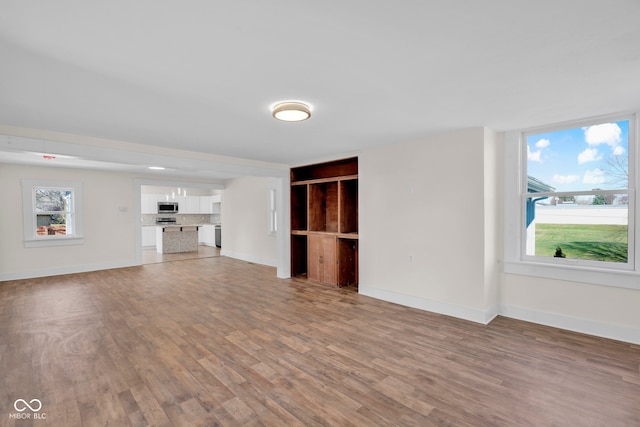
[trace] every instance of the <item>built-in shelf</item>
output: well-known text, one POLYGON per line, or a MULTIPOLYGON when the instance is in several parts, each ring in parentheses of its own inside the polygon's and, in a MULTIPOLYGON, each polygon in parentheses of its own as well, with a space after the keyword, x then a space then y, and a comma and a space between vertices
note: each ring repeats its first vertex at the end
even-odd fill
POLYGON ((291 251, 292 255, 291 262, 291 272, 292 276, 297 276, 306 275, 307 271, 307 253, 308 249, 307 242, 307 235, 291 235, 291 251))
POLYGON ((305 276, 310 280, 340 286, 357 285, 358 281, 358 168, 357 157, 330 162, 299 167, 291 169, 291 270, 293 276, 305 276))
POLYGON ((358 233, 358 179, 339 180, 339 195, 340 201, 339 205, 340 209, 340 216, 339 233, 358 233))
POLYGON ((308 218, 307 211, 308 213, 308 198, 307 200, 308 189, 308 185, 293 185, 291 188, 291 231, 307 230, 308 218))
POLYGON ((338 204, 338 181, 327 182, 308 185, 309 191, 308 228, 311 231, 319 231, 338 232, 338 215, 339 211, 338 204))

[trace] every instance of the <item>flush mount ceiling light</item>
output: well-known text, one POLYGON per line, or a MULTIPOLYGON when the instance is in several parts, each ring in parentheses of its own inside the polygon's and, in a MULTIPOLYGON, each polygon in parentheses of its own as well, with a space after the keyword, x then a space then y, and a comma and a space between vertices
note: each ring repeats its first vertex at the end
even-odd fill
POLYGON ((272 108, 272 113, 273 117, 279 120, 291 122, 304 121, 311 117, 311 108, 307 104, 295 101, 287 101, 275 104, 272 108))

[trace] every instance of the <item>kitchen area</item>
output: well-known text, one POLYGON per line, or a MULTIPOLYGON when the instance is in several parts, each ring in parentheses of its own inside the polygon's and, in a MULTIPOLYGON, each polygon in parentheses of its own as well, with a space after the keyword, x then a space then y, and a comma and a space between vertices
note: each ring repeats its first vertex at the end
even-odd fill
POLYGON ((221 212, 222 190, 142 185, 141 190, 142 251, 143 257, 143 263, 153 263, 179 259, 213 256, 219 256, 222 244, 221 239, 221 212))

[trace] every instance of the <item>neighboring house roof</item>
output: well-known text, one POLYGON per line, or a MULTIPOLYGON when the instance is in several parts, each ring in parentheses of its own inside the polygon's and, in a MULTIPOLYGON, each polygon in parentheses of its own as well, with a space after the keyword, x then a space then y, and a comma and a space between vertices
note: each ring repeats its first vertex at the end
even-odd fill
MULTIPOLYGON (((556 189, 533 177, 528 175, 527 190, 528 193, 538 193, 554 191, 556 189)), ((526 208, 526 226, 528 227, 535 219, 535 203, 539 200, 545 199, 548 197, 542 197, 537 199, 529 198, 527 199, 526 208)))
POLYGON ((527 185, 528 187, 527 189, 529 193, 554 191, 556 189, 533 177, 528 175, 528 181, 527 185))

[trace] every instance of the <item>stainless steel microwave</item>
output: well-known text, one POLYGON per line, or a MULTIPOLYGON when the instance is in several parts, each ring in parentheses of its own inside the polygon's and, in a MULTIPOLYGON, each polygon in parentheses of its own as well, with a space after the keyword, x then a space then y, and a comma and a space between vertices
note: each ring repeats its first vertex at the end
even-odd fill
POLYGON ((157 209, 158 214, 176 213, 176 215, 179 211, 178 203, 176 202, 158 202, 158 211, 157 209))

